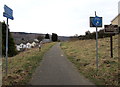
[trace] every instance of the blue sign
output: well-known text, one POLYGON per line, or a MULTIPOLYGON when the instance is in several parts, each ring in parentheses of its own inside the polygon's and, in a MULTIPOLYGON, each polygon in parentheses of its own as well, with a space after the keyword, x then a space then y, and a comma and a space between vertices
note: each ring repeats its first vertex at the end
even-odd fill
POLYGON ((4 11, 6 12, 3 12, 3 16, 13 20, 14 19, 13 16, 13 10, 7 6, 5 4, 4 7, 4 11))
POLYGON ((98 27, 102 27, 102 17, 99 17, 97 16, 93 18, 92 22, 94 26, 98 27))

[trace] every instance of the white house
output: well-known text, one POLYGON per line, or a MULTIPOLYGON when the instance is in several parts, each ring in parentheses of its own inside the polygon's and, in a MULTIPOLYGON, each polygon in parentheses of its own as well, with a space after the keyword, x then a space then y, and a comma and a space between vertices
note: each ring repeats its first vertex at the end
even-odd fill
POLYGON ((31 46, 34 47, 36 46, 36 43, 34 42, 32 42, 31 46))
POLYGON ((26 48, 26 45, 24 43, 23 48, 26 48))
POLYGON ((21 49, 25 49, 26 47, 26 45, 22 43, 20 45, 16 45, 16 49, 19 51, 21 51, 21 49))
POLYGON ((32 45, 28 42, 26 45, 26 48, 30 49, 32 45))
POLYGON ((20 46, 20 48, 26 48, 26 45, 22 43, 18 46, 20 46))
POLYGON ((20 45, 16 45, 17 52, 18 51, 20 51, 20 47, 21 49, 20 45))
POLYGON ((38 39, 34 39, 35 42, 39 42, 39 40, 38 39))
POLYGON ((20 48, 23 48, 24 46, 24 44, 22 42, 20 45, 20 48))

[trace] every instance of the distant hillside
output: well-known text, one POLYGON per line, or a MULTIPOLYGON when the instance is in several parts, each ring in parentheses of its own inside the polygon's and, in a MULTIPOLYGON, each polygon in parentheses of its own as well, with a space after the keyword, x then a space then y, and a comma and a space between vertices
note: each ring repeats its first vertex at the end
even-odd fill
POLYGON ((69 41, 70 39, 70 37, 64 36, 60 36, 57 38, 61 41, 69 41))
POLYGON ((32 33, 18 32, 11 32, 12 35, 16 44, 20 44, 21 42, 26 43, 27 42, 31 42, 39 36, 44 36, 46 34, 42 34, 32 33))
MULTIPOLYGON (((42 36, 45 37, 45 34, 33 33, 19 32, 11 32, 12 35, 16 44, 25 43, 29 42, 33 42, 35 38, 36 40, 38 36, 42 36)), ((70 40, 70 37, 63 36, 59 36, 58 39, 61 41, 66 41, 70 40)), ((51 35, 50 36, 51 38, 51 35)))

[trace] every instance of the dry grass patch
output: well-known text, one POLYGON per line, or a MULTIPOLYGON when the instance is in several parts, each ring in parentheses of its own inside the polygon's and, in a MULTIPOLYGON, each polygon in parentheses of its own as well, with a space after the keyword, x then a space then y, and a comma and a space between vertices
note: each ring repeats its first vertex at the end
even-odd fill
POLYGON ((32 74, 33 73, 35 69, 38 65, 42 59, 43 56, 45 52, 55 44, 56 43, 48 43, 44 44, 41 51, 40 52, 38 48, 34 48, 24 52, 22 52, 19 54, 13 57, 9 58, 8 59, 8 74, 9 75, 5 76, 5 60, 3 57, 3 85, 23 85, 28 83, 30 78, 31 78, 32 74))
POLYGON ((83 40, 67 42, 63 42, 61 45, 61 47, 64 51, 66 55, 67 55, 71 62, 73 62, 80 72, 96 84, 99 85, 118 85, 118 54, 118 36, 114 36, 113 39, 113 48, 114 56, 112 59, 110 56, 110 38, 107 38, 99 39, 98 44, 99 44, 98 48, 99 46, 99 70, 97 73, 96 68, 96 41, 94 40, 83 40))

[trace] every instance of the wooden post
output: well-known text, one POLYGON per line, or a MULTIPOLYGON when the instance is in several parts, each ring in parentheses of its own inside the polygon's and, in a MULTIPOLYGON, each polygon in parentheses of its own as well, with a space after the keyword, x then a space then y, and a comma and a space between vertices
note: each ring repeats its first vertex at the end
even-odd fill
POLYGON ((2 58, 2 23, 0 21, 0 58, 2 58))
POLYGON ((0 21, 0 75, 1 73, 0 80, 0 87, 2 87, 2 23, 0 21))
POLYGON ((113 39, 111 34, 110 39, 110 46, 111 54, 111 58, 113 58, 113 39))

